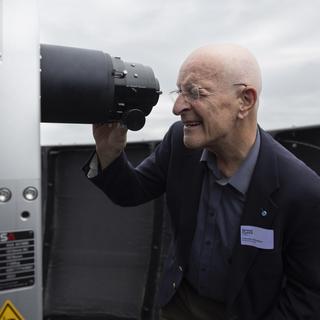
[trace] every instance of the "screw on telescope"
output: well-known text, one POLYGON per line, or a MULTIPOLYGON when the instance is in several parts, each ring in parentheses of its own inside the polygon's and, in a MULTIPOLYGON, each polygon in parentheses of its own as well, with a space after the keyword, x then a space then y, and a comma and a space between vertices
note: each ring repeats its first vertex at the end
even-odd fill
POLYGON ((114 70, 112 74, 114 78, 120 78, 118 79, 124 78, 126 77, 128 73, 127 70, 120 71, 114 70))

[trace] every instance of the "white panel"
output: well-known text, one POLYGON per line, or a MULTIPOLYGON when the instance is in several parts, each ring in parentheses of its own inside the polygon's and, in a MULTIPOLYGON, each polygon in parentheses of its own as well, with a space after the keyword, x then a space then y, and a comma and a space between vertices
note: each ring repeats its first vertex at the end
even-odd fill
MULTIPOLYGON (((25 320, 42 320, 42 267, 41 220, 41 180, 40 141, 39 134, 40 130, 39 81, 39 45, 37 0, 0 0, 0 47, 2 54, 0 66, 0 189, 6 188, 11 190, 12 196, 8 202, 0 203, 0 248, 1 252, 0 285, 0 309, 8 300, 16 307, 25 320), (27 201, 23 196, 23 192, 28 185, 38 189, 39 195, 34 201, 27 201), (16 253, 12 254, 12 246, 16 253), (24 260, 28 261, 28 266, 24 260)), ((3 320, 11 315, 5 314, 3 320)))
POLYGON ((0 179, 28 179, 40 178, 39 135, 40 128, 39 89, 39 43, 38 28, 37 1, 33 0, 0 0, 2 3, 2 50, 3 54, 2 63, 0 63, 0 97, 1 101, 0 108, 1 115, 0 120, 0 148, 1 152, 0 165, 0 179))

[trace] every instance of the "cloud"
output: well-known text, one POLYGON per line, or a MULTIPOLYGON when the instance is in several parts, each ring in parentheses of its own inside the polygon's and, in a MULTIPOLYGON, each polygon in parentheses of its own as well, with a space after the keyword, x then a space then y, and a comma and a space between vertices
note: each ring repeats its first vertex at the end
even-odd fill
MULTIPOLYGON (((233 42, 248 47, 257 57, 263 72, 264 89, 260 111, 260 122, 267 128, 285 127, 295 125, 314 124, 320 121, 320 110, 316 105, 320 99, 318 80, 320 76, 320 36, 318 32, 318 13, 320 5, 317 0, 310 0, 306 2, 287 0, 282 1, 272 0, 261 0, 257 1, 241 0, 220 1, 216 0, 164 0, 160 1, 140 0, 92 0, 88 1, 68 0, 40 0, 40 12, 41 42, 102 50, 114 56, 121 56, 123 60, 138 62, 151 66, 160 82, 162 90, 166 92, 175 87, 176 76, 181 62, 195 47, 214 42, 233 42)), ((160 139, 168 127, 175 119, 171 113, 171 103, 164 95, 147 120, 147 124, 141 132, 130 133, 129 138, 134 140, 141 139, 160 139)), ((91 141, 90 132, 86 126, 77 125, 65 126, 43 124, 42 129, 42 140, 44 144, 50 140, 69 141, 65 135, 72 136, 72 142, 91 141)))

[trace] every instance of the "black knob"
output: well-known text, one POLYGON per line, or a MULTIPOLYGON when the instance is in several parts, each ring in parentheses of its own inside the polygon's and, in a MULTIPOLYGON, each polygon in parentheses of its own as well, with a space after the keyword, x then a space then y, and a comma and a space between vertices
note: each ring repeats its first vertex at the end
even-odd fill
POLYGON ((122 117, 122 122, 126 125, 129 130, 136 131, 140 130, 144 125, 145 123, 145 114, 139 109, 132 109, 125 112, 125 113, 122 117))

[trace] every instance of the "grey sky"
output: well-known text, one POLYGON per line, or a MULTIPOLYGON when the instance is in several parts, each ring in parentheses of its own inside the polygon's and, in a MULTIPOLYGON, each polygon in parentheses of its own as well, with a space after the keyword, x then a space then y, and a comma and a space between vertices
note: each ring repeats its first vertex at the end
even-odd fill
MULTIPOLYGON (((318 106, 320 98, 320 37, 318 29, 320 16, 319 11, 320 3, 316 0, 297 1, 293 0, 255 0, 177 0, 173 1, 163 0, 158 1, 146 0, 39 0, 40 10, 40 41, 46 43, 102 50, 113 56, 121 56, 123 60, 143 63, 152 67, 164 92, 151 114, 147 118, 147 123, 142 130, 129 134, 129 141, 161 139, 170 124, 178 119, 171 114, 171 102, 166 94, 175 87, 176 76, 180 65, 189 52, 198 47, 210 43, 233 42, 249 48, 256 56, 261 66, 263 77, 263 91, 259 114, 260 124, 267 129, 316 124, 320 124, 320 107, 318 106)), ((92 142, 90 125, 70 125, 42 124, 42 144, 73 143, 81 144, 92 142)))

